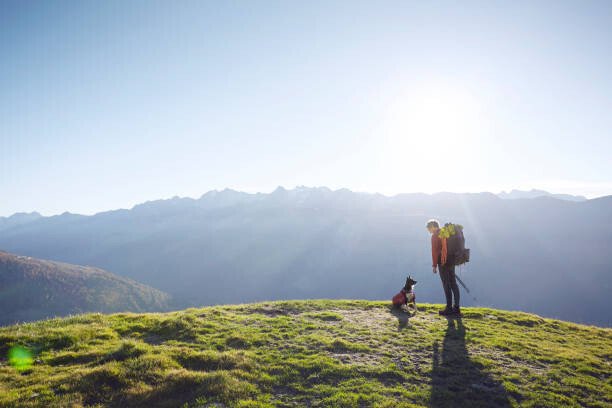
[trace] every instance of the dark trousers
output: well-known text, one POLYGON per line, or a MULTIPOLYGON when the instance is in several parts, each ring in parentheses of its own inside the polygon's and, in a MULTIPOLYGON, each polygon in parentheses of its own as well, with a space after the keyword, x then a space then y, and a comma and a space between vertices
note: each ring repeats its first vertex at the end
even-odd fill
POLYGON ((458 307, 460 304, 460 295, 459 288, 457 284, 455 273, 455 265, 439 265, 439 272, 443 287, 446 299, 447 308, 451 308, 453 305, 458 307), (453 301, 453 295, 454 297, 454 304, 453 301))

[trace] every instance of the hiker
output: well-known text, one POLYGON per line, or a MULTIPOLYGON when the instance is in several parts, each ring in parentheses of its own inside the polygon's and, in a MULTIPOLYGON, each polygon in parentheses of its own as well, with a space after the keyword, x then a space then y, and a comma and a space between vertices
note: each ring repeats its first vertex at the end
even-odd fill
POLYGON ((441 316, 456 316, 461 314, 460 309, 460 297, 459 288, 457 284, 455 273, 455 264, 454 253, 449 253, 443 258, 442 254, 443 250, 442 240, 439 236, 440 230, 440 225, 437 220, 433 219, 427 222, 427 228, 431 235, 432 261, 432 270, 435 275, 439 270, 446 301, 446 305, 445 309, 438 311, 441 316))

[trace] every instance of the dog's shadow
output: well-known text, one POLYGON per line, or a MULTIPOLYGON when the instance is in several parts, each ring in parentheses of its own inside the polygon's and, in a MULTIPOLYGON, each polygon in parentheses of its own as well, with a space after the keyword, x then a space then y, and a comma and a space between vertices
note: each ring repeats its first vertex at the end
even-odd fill
POLYGON ((410 317, 414 317, 415 313, 408 313, 397 307, 391 307, 390 309, 390 313, 394 315, 398 320, 398 331, 401 331, 407 328, 411 327, 410 322, 410 317))

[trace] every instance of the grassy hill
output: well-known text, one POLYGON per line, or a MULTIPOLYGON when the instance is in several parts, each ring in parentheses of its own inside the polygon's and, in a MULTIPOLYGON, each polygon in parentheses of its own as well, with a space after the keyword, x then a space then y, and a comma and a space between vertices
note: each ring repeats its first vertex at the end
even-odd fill
POLYGON ((21 345, 33 351, 32 365, 18 370, 3 358, 0 368, 0 407, 90 406, 95 407, 299 407, 412 407, 416 406, 453 407, 573 407, 610 407, 612 403, 611 365, 612 355, 612 330, 541 318, 535 315, 482 308, 467 308, 462 320, 449 320, 436 315, 437 306, 422 305, 420 313, 411 318, 390 309, 387 302, 321 300, 276 302, 241 305, 209 307, 162 314, 91 314, 0 328, 0 354, 5 357, 12 346, 21 345))
POLYGON ((9 324, 21 321, 30 321, 50 317, 87 312, 111 312, 130 311, 135 312, 168 310, 169 295, 150 287, 97 268, 43 260, 7 253, 0 250, 0 324, 9 324))

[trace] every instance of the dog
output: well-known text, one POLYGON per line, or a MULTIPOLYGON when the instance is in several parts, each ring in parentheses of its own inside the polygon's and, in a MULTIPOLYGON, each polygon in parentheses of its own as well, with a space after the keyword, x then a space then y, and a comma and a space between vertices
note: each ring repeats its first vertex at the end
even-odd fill
POLYGON ((415 314, 418 310, 416 303, 416 297, 414 291, 414 286, 418 283, 410 276, 407 277, 405 285, 399 293, 393 297, 392 301, 394 306, 401 308, 403 311, 415 314))

